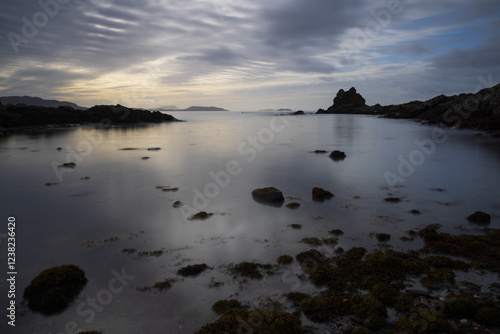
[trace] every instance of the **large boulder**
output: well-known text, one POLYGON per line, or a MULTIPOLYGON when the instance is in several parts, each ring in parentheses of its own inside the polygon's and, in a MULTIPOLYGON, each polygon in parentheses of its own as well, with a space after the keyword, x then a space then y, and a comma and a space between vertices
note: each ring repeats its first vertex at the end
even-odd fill
POLYGON ((285 200, 283 195, 282 192, 274 187, 269 187, 265 188, 261 188, 253 190, 252 193, 253 199, 257 201, 257 202, 270 204, 275 205, 279 205, 283 204, 284 200, 285 200))
POLYGON ((23 297, 28 303, 28 307, 34 311, 46 315, 50 315, 59 313, 63 311, 79 294, 88 281, 83 270, 74 265, 61 265, 44 270, 32 280, 30 285, 24 291, 23 297))

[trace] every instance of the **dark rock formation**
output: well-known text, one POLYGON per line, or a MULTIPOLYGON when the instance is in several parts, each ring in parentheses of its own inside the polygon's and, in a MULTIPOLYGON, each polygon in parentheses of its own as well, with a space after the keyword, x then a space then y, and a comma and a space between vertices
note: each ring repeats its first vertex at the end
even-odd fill
POLYGON ((318 113, 363 113, 367 107, 365 99, 358 93, 354 87, 347 91, 347 92, 342 89, 339 90, 336 96, 333 101, 333 105, 329 107, 326 111, 322 109, 318 109, 318 113))
POLYGON ((71 107, 65 106, 55 108, 51 108, 37 106, 15 105, 8 105, 0 108, 0 127, 10 128, 15 127, 27 127, 53 125, 60 126, 65 126, 73 124, 100 123, 107 124, 126 124, 149 123, 155 123, 177 121, 173 116, 159 112, 151 112, 147 110, 143 110, 131 109, 120 105, 112 106, 107 105, 95 106, 86 110, 76 110, 71 107))
POLYGON ((333 160, 336 161, 344 160, 346 157, 346 153, 338 150, 334 150, 330 155, 329 157, 333 160))
POLYGON ((315 202, 316 201, 322 202, 335 196, 334 195, 331 192, 318 187, 314 187, 312 191, 312 198, 315 202))
POLYGON ((49 315, 58 313, 64 310, 78 295, 88 281, 83 270, 74 265, 63 265, 44 270, 32 280, 30 285, 24 291, 23 298, 27 300, 29 308, 34 311, 39 312, 45 315, 49 315))
POLYGON ((262 188, 253 190, 252 193, 253 199, 261 203, 266 203, 270 204, 279 205, 283 204, 284 200, 285 200, 283 195, 282 192, 277 189, 273 187, 269 187, 265 188, 262 188))
POLYGON ((451 96, 440 95, 424 102, 420 101, 412 101, 404 104, 383 106, 379 104, 372 106, 366 106, 363 98, 352 88, 347 92, 340 90, 334 100, 334 104, 326 110, 322 109, 318 110, 317 114, 332 113, 382 115, 387 118, 406 119, 415 119, 429 124, 433 124, 442 126, 462 128, 474 128, 484 130, 500 130, 500 83, 495 86, 483 89, 474 94, 463 94, 451 96))

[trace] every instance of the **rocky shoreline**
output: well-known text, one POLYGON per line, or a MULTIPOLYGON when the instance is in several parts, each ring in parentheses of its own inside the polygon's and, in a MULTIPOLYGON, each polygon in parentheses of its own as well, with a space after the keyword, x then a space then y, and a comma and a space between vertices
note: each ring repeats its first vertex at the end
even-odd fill
POLYGON ((377 115, 388 118, 401 119, 415 119, 429 124, 449 127, 477 129, 487 131, 500 131, 500 84, 493 87, 483 89, 474 94, 463 94, 451 96, 440 95, 424 102, 420 101, 413 101, 403 104, 383 106, 377 104, 373 106, 369 106, 365 104, 365 99, 358 93, 354 87, 346 92, 342 88, 336 95, 333 105, 326 109, 319 109, 316 114, 354 114, 377 115))
POLYGON ((63 106, 55 108, 51 107, 32 106, 22 105, 4 105, 0 104, 0 133, 33 132, 38 132, 52 130, 59 128, 87 124, 100 124, 106 126, 113 124, 130 124, 151 123, 174 122, 179 120, 172 116, 158 111, 154 112, 146 110, 133 109, 118 105, 114 106, 106 105, 95 106, 85 110, 80 110, 67 106, 63 106))

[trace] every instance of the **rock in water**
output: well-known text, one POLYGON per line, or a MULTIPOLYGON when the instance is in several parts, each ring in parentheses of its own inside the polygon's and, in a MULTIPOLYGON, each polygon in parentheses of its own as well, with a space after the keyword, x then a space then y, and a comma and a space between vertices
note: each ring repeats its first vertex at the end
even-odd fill
POLYGON ((43 271, 31 281, 31 283, 24 291, 23 298, 27 300, 29 308, 36 312, 39 312, 45 315, 49 315, 56 314, 63 311, 79 294, 88 281, 83 270, 74 265, 63 265, 50 268, 43 271))
POLYGON ((281 205, 284 201, 285 200, 283 195, 282 192, 274 187, 269 187, 265 188, 261 188, 253 190, 252 193, 253 198, 258 202, 272 204, 277 205, 281 205))
POLYGON ((312 198, 314 201, 318 201, 322 202, 335 196, 334 195, 331 192, 318 187, 314 187, 312 191, 312 198))
POLYGON ((335 150, 330 154, 330 158, 335 161, 345 160, 346 156, 345 152, 339 151, 340 150, 335 150))
POLYGON ((490 224, 491 218, 492 217, 488 214, 484 212, 480 211, 476 211, 476 212, 467 217, 467 218, 470 222, 483 225, 487 225, 490 224))

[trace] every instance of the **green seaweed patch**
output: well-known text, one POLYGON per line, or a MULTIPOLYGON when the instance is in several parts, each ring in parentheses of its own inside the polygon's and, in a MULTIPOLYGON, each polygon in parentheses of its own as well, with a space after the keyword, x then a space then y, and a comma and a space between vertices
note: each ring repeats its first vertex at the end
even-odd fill
POLYGON ((191 216, 188 220, 206 220, 213 216, 213 213, 208 213, 204 211, 201 211, 191 216))
POLYGON ((64 163, 58 166, 58 168, 69 168, 73 169, 77 166, 76 163, 72 162, 67 162, 69 163, 64 163))
POLYGON ((470 265, 469 264, 459 260, 454 260, 444 256, 431 256, 423 259, 424 262, 430 266, 434 267, 435 268, 450 268, 452 269, 466 271, 470 269, 470 265))
POLYGON ((399 203, 403 200, 401 198, 397 197, 388 197, 383 199, 385 200, 383 201, 390 203, 399 203))
POLYGON ((43 271, 35 277, 24 291, 23 297, 28 303, 28 307, 34 311, 46 315, 56 314, 61 312, 77 297, 88 281, 83 270, 74 265, 63 265, 50 268, 43 271))
POLYGON ((500 305, 497 300, 496 302, 487 299, 483 299, 478 302, 477 307, 477 311, 475 317, 476 320, 484 324, 492 326, 500 324, 500 305))
POLYGON ((129 254, 133 254, 137 252, 137 249, 135 248, 124 248, 123 250, 122 248, 122 253, 129 254))
POLYGON ((301 206, 300 203, 295 202, 291 202, 285 205, 285 206, 290 209, 295 210, 293 209, 297 209, 301 206))
POLYGON ((306 329, 301 326, 301 320, 296 315, 284 312, 275 312, 263 309, 257 309, 252 311, 242 310, 228 310, 214 322, 203 327, 194 334, 208 334, 235 333, 274 334, 302 334, 306 333, 306 329))
POLYGON ((416 209, 413 209, 408 212, 414 215, 420 215, 421 213, 420 211, 416 209))
POLYGON ((315 322, 326 322, 338 316, 344 316, 350 314, 351 302, 350 300, 352 296, 348 294, 339 293, 330 291, 323 291, 318 296, 301 298, 302 295, 294 296, 302 299, 299 301, 300 308, 306 317, 315 322))
POLYGON ((157 282, 151 287, 154 289, 161 291, 165 291, 171 288, 172 286, 172 284, 170 280, 163 280, 165 281, 157 282))
POLYGON ((410 314, 406 314, 400 317, 396 324, 397 329, 401 332, 405 332, 409 334, 414 334, 427 333, 431 334, 448 333, 450 332, 450 324, 443 318, 441 314, 431 309, 420 307, 415 307, 411 309, 410 314))
POLYGON ((393 286, 385 282, 381 282, 374 285, 370 288, 370 293, 374 296, 380 301, 386 305, 394 305, 397 301, 398 296, 399 298, 400 293, 398 289, 393 286))
POLYGON ((467 294, 454 294, 452 293, 447 296, 445 300, 445 308, 444 312, 449 316, 455 318, 469 318, 474 316, 476 312, 477 308, 477 302, 475 298, 471 295, 467 294))
POLYGON ((141 257, 157 257, 161 256, 166 252, 162 249, 158 250, 152 251, 142 251, 138 253, 138 256, 141 257))
POLYGON ((334 238, 324 238, 310 237, 306 237, 308 238, 304 238, 299 242, 305 243, 312 246, 317 247, 321 246, 326 245, 333 247, 334 247, 338 244, 338 240, 334 238))
POLYGON ((372 332, 371 330, 367 328, 362 326, 357 326, 359 327, 355 327, 351 333, 352 334, 371 334, 372 332))
POLYGON ((308 267, 316 265, 318 263, 323 263, 330 262, 327 256, 326 256, 322 253, 314 249, 310 250, 299 253, 295 258, 301 264, 303 269, 306 271, 304 268, 308 268, 308 267))
POLYGON ((116 236, 112 237, 110 237, 103 240, 104 244, 105 243, 115 242, 120 240, 120 238, 116 236))
POLYGON ((145 292, 154 290, 162 292, 170 289, 175 281, 174 279, 165 279, 165 280, 157 282, 156 282, 151 286, 141 286, 136 288, 138 291, 145 292))
POLYGON ((429 263, 425 262, 418 258, 415 258, 411 257, 413 258, 408 258, 403 260, 403 268, 404 272, 409 274, 412 275, 420 275, 428 271, 429 269, 429 263))
POLYGON ((296 230, 300 230, 302 229, 302 225, 298 224, 291 224, 287 226, 291 227, 291 228, 296 230))
POLYGON ((452 269, 448 268, 437 268, 428 272, 426 277, 421 278, 420 281, 423 285, 432 288, 439 288, 445 286, 453 286, 455 283, 455 274, 452 269))
POLYGON ((370 294, 365 295, 358 295, 353 297, 352 300, 351 312, 357 317, 363 319, 367 327, 372 330, 380 330, 386 323, 387 313, 386 306, 374 296, 370 294))
POLYGON ((335 236, 339 236, 344 235, 344 232, 342 230, 338 229, 332 229, 334 230, 330 230, 329 233, 335 236))
POLYGON ((243 308, 242 304, 238 301, 234 299, 230 299, 232 300, 220 300, 216 302, 212 305, 212 309, 215 313, 220 314, 222 314, 229 310, 235 309, 239 309, 243 308))
POLYGON ((294 260, 292 256, 288 255, 280 255, 276 260, 277 263, 282 264, 289 264, 293 263, 294 260))
POLYGON ((239 276, 254 279, 261 279, 264 277, 260 271, 260 269, 268 270, 268 274, 272 269, 272 265, 268 264, 263 264, 251 262, 241 262, 241 263, 234 265, 231 270, 235 276, 239 276))
POLYGON ((299 292, 290 292, 285 294, 284 293, 285 298, 290 301, 291 301, 294 306, 296 307, 300 306, 300 304, 304 299, 308 298, 312 297, 311 296, 305 293, 299 292))
POLYGON ((210 267, 204 263, 202 264, 189 265, 187 266, 182 268, 177 271, 177 274, 185 277, 190 276, 196 276, 200 274, 204 271, 210 267))
POLYGON ((497 255, 500 254, 500 230, 496 229, 489 229, 485 235, 452 235, 438 231, 439 225, 429 225, 417 233, 424 239, 425 244, 421 251, 429 253, 442 254, 464 258, 471 261, 470 265, 477 269, 484 270, 484 269, 496 272, 500 272, 500 257, 497 255))
POLYGON ((404 313, 410 312, 410 311, 419 300, 420 294, 417 293, 412 291, 405 291, 397 297, 397 301, 394 305, 394 308, 398 311, 404 313))

